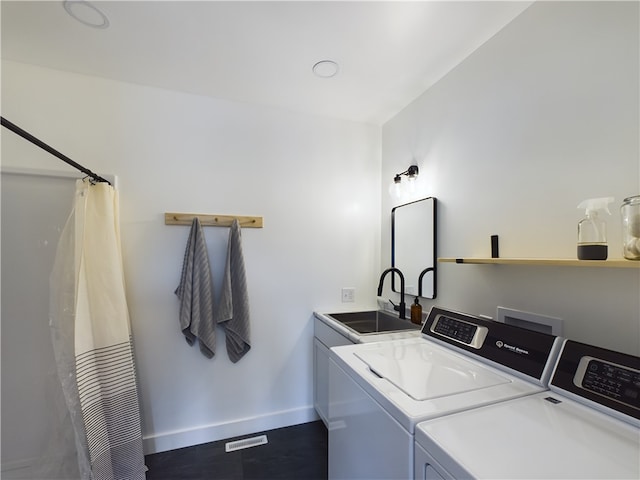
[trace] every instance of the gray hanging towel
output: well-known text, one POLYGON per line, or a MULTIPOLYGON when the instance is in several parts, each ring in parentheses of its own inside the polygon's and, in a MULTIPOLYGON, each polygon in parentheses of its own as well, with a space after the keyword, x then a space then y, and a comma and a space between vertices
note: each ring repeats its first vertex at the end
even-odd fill
POLYGON ((224 272, 223 284, 217 321, 225 330, 227 352, 231 362, 236 363, 250 350, 250 326, 249 303, 244 263, 241 242, 241 232, 239 222, 235 219, 230 228, 226 266, 224 272))
POLYGON ((215 323, 213 305, 213 284, 206 243, 199 219, 195 217, 192 224, 185 253, 180 283, 175 293, 180 300, 179 320, 181 329, 188 344, 193 345, 197 337, 199 341, 200 351, 208 358, 213 358, 215 351, 215 323))

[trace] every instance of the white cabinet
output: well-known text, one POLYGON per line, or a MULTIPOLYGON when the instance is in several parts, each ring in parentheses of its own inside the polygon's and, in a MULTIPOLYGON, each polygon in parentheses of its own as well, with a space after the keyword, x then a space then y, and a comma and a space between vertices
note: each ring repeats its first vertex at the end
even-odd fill
POLYGON ((328 395, 329 373, 329 348, 336 346, 354 344, 351 340, 345 337, 315 317, 314 325, 314 407, 324 423, 328 426, 328 395))

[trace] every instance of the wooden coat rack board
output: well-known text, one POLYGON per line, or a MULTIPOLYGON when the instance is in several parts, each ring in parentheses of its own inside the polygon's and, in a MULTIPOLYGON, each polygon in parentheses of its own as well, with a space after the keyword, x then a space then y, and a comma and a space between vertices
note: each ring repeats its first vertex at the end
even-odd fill
POLYGON ((198 217, 202 226, 230 227, 234 219, 238 219, 239 223, 242 228, 263 228, 263 217, 255 216, 245 216, 223 215, 205 214, 183 213, 165 213, 165 225, 182 225, 191 226, 194 218, 198 217))

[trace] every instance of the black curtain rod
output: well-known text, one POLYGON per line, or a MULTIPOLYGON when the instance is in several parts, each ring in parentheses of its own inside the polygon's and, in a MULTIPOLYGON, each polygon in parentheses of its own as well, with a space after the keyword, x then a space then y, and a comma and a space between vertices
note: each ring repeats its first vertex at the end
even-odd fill
POLYGON ((69 158, 24 130, 3 117, 0 117, 2 126, 10 130, 37 146, 60 159, 98 182, 105 182, 111 185, 111 182, 98 175, 69 158))

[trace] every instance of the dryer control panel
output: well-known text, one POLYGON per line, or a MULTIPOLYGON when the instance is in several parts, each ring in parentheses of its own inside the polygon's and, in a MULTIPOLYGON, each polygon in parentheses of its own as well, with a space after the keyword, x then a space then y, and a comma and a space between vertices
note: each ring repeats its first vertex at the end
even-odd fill
POLYGON ((611 363, 584 355, 581 359, 574 377, 574 384, 578 386, 606 397, 630 404, 638 404, 640 401, 640 371, 635 370, 624 366, 611 363))
POLYGON ((640 419, 640 358, 625 354, 573 341, 566 340, 552 380, 552 385, 572 393, 584 399, 600 404, 617 411, 640 419))

